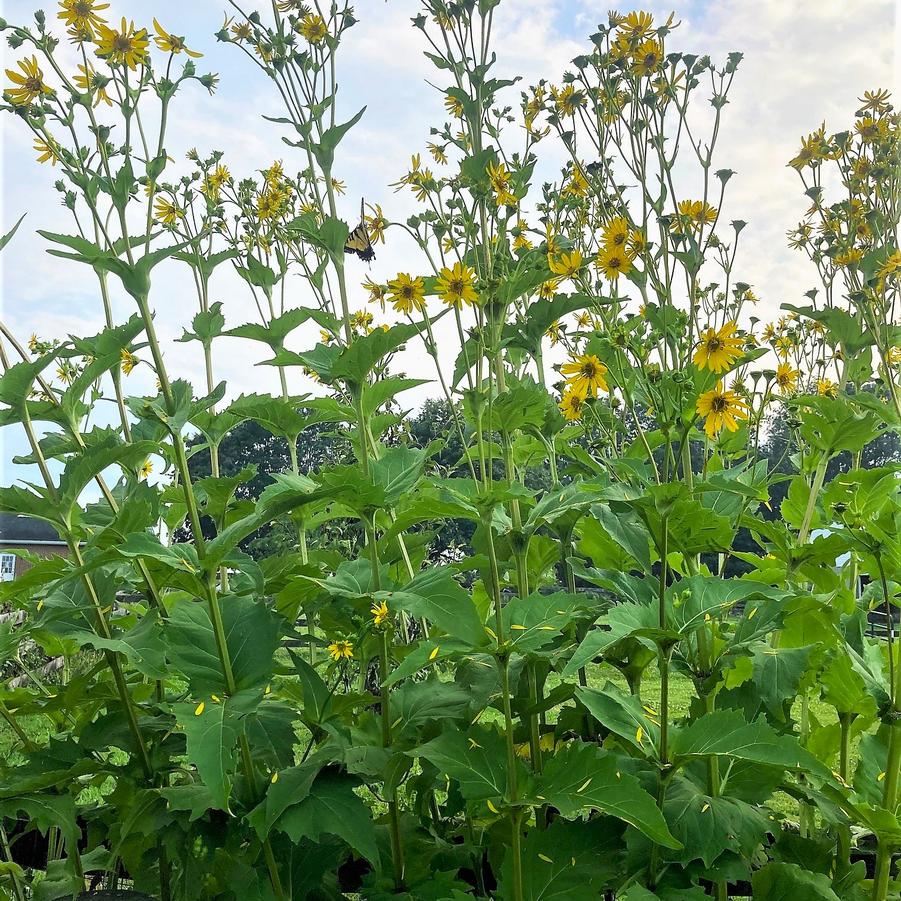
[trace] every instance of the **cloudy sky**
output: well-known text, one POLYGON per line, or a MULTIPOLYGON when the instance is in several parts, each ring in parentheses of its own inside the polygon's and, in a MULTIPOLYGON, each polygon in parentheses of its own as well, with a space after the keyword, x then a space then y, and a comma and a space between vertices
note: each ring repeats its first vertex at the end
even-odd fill
MULTIPOLYGON (((786 166, 801 138, 824 121, 833 131, 846 127, 864 89, 898 88, 901 53, 901 13, 895 0, 727 0, 655 3, 643 5, 662 20, 672 8, 681 22, 667 48, 709 54, 717 61, 734 49, 745 53, 725 114, 715 168, 733 168, 726 217, 747 220, 735 276, 753 285, 767 315, 784 302, 797 302, 814 281, 801 256, 785 247, 785 231, 797 223, 804 206, 796 174, 786 166)), ((366 115, 341 146, 335 175, 347 182, 345 219, 356 219, 360 196, 381 204, 390 219, 404 219, 412 210, 410 196, 395 194, 388 185, 407 169, 411 153, 425 148, 430 126, 444 120, 442 98, 424 79, 442 86, 441 76, 422 55, 423 37, 409 22, 419 9, 415 0, 357 0, 358 24, 347 35, 339 77, 339 120, 348 118, 365 104, 366 115)), ((241 177, 282 158, 290 171, 295 151, 281 143, 279 127, 261 119, 261 114, 282 115, 277 96, 256 68, 235 49, 214 41, 228 4, 223 0, 111 0, 110 13, 150 26, 151 10, 168 30, 187 36, 188 45, 205 53, 197 68, 220 74, 220 89, 212 98, 197 84, 178 96, 166 149, 177 160, 190 148, 223 150, 232 173, 241 177)), ((33 332, 45 338, 94 332, 103 325, 94 277, 88 268, 49 257, 37 228, 64 233, 75 231, 52 186, 54 171, 47 165, 37 165, 27 131, 8 118, 2 124, 2 198, 0 232, 8 230, 23 212, 29 214, 14 241, 1 256, 2 316, 24 340, 33 332)), ((590 46, 586 38, 607 15, 609 0, 502 0, 495 29, 498 65, 503 75, 520 74, 527 85, 543 77, 558 83, 570 60, 590 46)), ((186 272, 172 267, 157 278, 152 299, 163 338, 175 338, 189 321, 195 301, 186 272)), ((273 369, 253 366, 261 358, 255 348, 230 339, 217 354, 217 377, 229 379, 231 395, 254 390, 277 390, 273 369)), ((413 246, 401 236, 390 238, 369 271, 354 260, 350 276, 356 284, 369 274, 380 281, 421 267, 413 246)), ((213 299, 223 301, 230 326, 256 319, 252 302, 239 283, 223 277, 214 284, 213 299)), ((166 352, 170 370, 202 385, 202 363, 193 345, 175 344, 166 352)), ((22 439, 8 428, 1 433, 4 485, 23 474, 21 467, 10 468, 8 459, 25 448, 22 439)), ((35 0, 0 0, 3 17, 16 24, 30 21, 35 0)), ((399 363, 410 374, 430 376, 422 352, 411 349, 399 363)), ((301 280, 292 282, 289 305, 301 305, 311 300, 301 280)), ((147 367, 131 376, 130 389, 142 394, 152 379, 147 367)), ((120 292, 115 298, 116 317, 123 321, 132 311, 130 300, 120 292)), ((4 69, 22 55, 2 45, 4 69)), ((48 19, 53 19, 57 5, 46 2, 48 19)), ((366 296, 359 290, 353 306, 362 307, 366 296)), ((292 390, 307 391, 311 386, 297 383, 292 390)), ((551 151, 548 165, 560 159, 551 151)))

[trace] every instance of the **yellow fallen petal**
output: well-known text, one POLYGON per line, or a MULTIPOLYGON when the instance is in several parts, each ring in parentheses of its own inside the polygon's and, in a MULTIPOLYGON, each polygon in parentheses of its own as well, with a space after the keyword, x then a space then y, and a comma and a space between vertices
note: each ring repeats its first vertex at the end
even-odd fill
POLYGON ((271 783, 273 784, 277 782, 279 777, 279 775, 277 771, 272 774, 271 779, 271 783))
POLYGON ((499 813, 498 809, 495 806, 490 799, 486 802, 489 809, 492 813, 497 814, 499 813))
POLYGON ((200 716, 203 712, 205 708, 205 702, 201 701, 194 710, 195 716, 200 716))
POLYGON ((539 859, 549 863, 553 863, 553 860, 547 856, 541 853, 538 854, 539 859))
POLYGON ((636 742, 640 745, 642 744, 643 734, 643 726, 638 726, 636 733, 636 742))
POLYGON ((433 661, 438 655, 441 646, 436 646, 431 652, 429 657, 429 661, 433 661))

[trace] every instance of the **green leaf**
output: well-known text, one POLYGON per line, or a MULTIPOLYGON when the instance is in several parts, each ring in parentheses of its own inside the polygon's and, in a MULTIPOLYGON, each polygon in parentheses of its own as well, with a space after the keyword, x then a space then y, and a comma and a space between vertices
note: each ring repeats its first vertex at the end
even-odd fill
POLYGON ((413 490, 422 476, 428 456, 426 451, 406 446, 392 447, 370 465, 370 475, 374 484, 383 490, 386 506, 395 506, 402 497, 413 490))
POLYGON ((677 774, 668 787, 663 809, 667 824, 684 848, 673 857, 685 864, 699 858, 708 869, 724 851, 730 851, 750 860, 763 841, 772 824, 761 808, 736 798, 708 795, 687 778, 677 774))
POLYGON ((486 646, 488 639, 480 615, 469 593, 455 581, 451 567, 432 567, 419 574, 399 592, 390 592, 386 594, 389 607, 401 609, 414 616, 424 618, 451 636, 458 638, 474 648, 486 646))
POLYGON ((656 759, 659 753, 660 729, 656 722, 658 716, 649 708, 644 707, 639 699, 633 695, 627 695, 612 683, 608 682, 602 691, 581 687, 576 690, 576 697, 603 726, 621 738, 642 755, 656 759))
POLYGON ((327 772, 319 775, 305 798, 301 802, 290 807, 279 819, 276 827, 289 835, 294 842, 298 842, 303 838, 309 838, 315 841, 323 834, 335 835, 342 839, 354 850, 371 862, 377 865, 379 860, 373 821, 368 806, 352 791, 357 782, 345 776, 327 772))
POLYGON ((203 708, 198 702, 173 705, 177 721, 187 737, 187 756, 189 761, 195 765, 203 783, 209 791, 213 805, 219 809, 227 810, 236 758, 236 749, 240 728, 240 717, 233 708, 233 701, 229 698, 217 702, 209 697, 199 699, 203 702, 203 708))
POLYGON ((541 774, 535 776, 527 790, 532 801, 536 806, 545 803, 557 808, 563 817, 574 818, 585 810, 594 809, 623 820, 638 829, 656 843, 671 848, 679 848, 679 842, 671 833, 653 796, 644 790, 637 778, 621 770, 621 764, 613 754, 607 753, 588 743, 576 741, 567 744, 548 760, 541 774))
POLYGON ((22 222, 27 214, 22 214, 22 215, 12 228, 0 238, 0 252, 9 243, 14 236, 22 222))
MULTIPOLYGON (((264 605, 246 597, 228 595, 219 599, 225 641, 230 654, 234 680, 238 691, 263 685, 271 678, 274 655, 280 641, 281 619, 264 605)), ((171 663, 189 680, 193 696, 200 698, 214 693, 224 697, 227 690, 208 607, 199 601, 182 601, 173 608, 165 625, 171 663)))
MULTIPOLYGON (((601 898, 605 888, 613 883, 618 873, 617 857, 621 843, 620 829, 613 828, 613 821, 600 819, 572 822, 557 818, 545 829, 531 828, 522 844, 521 859, 524 901, 583 901, 587 898, 601 898)), ((498 889, 499 897, 508 901, 513 898, 512 863, 509 851, 505 856, 498 889)))
POLYGON ((831 881, 828 876, 803 869, 795 864, 776 862, 771 862, 755 872, 752 878, 752 887, 754 896, 772 901, 840 901, 839 896, 833 891, 831 881))
POLYGON ((558 592, 550 595, 534 593, 523 598, 518 596, 510 600, 502 610, 504 633, 514 650, 520 653, 537 650, 557 640, 562 632, 586 606, 587 599, 583 596, 558 592))
POLYGON ((706 714, 689 725, 677 727, 672 731, 670 749, 671 760, 675 764, 698 758, 721 756, 811 773, 831 780, 830 771, 811 754, 802 748, 793 736, 777 734, 762 718, 750 723, 736 710, 723 710, 706 714))
POLYGON ((320 142, 312 145, 313 152, 321 168, 330 173, 334 159, 334 151, 341 140, 350 129, 359 122, 366 110, 365 106, 346 123, 331 126, 323 131, 320 142))
POLYGON ((505 797, 507 790, 507 780, 506 753, 504 741, 498 733, 491 729, 473 726, 466 734, 454 728, 447 728, 436 738, 412 751, 407 752, 408 756, 425 758, 443 774, 458 782, 464 798, 471 801, 491 800, 496 802, 505 797))
POLYGON ((332 364, 328 374, 329 380, 342 379, 357 385, 362 384, 374 367, 388 355, 396 350, 408 340, 421 332, 425 327, 425 323, 413 324, 397 324, 387 330, 377 329, 367 335, 358 336, 350 345, 342 349, 332 364))
POLYGON ((267 344, 275 352, 284 345, 285 338, 299 326, 312 319, 324 328, 334 328, 338 321, 329 313, 313 308, 298 307, 287 311, 281 315, 273 319, 266 325, 252 323, 238 326, 223 333, 229 336, 247 338, 267 344))
POLYGON ((465 715, 470 703, 470 694, 457 685, 442 682, 435 677, 421 682, 408 681, 391 693, 391 712, 394 720, 392 727, 396 735, 411 734, 430 722, 448 723, 460 719, 465 715))
POLYGON ((248 814, 247 819, 261 840, 265 839, 285 811, 306 799, 322 767, 322 761, 315 757, 304 764, 287 768, 279 771, 277 780, 268 784, 265 798, 248 814))

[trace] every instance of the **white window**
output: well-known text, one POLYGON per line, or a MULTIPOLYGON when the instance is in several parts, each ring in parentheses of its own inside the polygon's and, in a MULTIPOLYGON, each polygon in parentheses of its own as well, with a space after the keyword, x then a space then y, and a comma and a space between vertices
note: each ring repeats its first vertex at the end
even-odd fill
POLYGON ((4 582, 13 580, 15 576, 15 564, 16 558, 14 554, 4 553, 0 555, 0 581, 4 582))

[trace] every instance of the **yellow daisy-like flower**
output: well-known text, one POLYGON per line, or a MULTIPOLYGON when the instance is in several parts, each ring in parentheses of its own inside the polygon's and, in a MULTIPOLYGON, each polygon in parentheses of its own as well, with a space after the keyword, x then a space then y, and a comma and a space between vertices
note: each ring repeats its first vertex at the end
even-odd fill
POLYGON ((316 44, 320 43, 327 37, 328 33, 327 25, 322 17, 313 13, 308 13, 298 22, 297 29, 300 34, 311 44, 316 44))
POLYGON ((649 37, 653 30, 653 17, 651 13, 640 11, 633 11, 628 14, 620 21, 618 26, 620 34, 624 35, 628 39, 634 41, 643 40, 649 37))
POLYGON ((709 327, 701 336, 700 342, 693 357, 694 364, 700 369, 708 369, 713 372, 719 373, 729 369, 734 361, 742 356, 744 343, 741 337, 736 336, 737 326, 736 322, 727 322, 718 330, 709 327))
POLYGON ((149 39, 146 29, 136 29, 134 22, 127 23, 123 16, 119 30, 112 29, 104 25, 98 28, 97 45, 97 55, 113 65, 126 64, 130 70, 134 70, 146 61, 148 53, 149 39))
POLYGON ((272 187, 277 187, 284 178, 284 172, 282 160, 277 160, 267 169, 262 171, 267 186, 272 187))
POLYGON ((19 60, 17 64, 21 71, 17 72, 10 69, 5 70, 8 78, 13 82, 13 86, 6 90, 5 95, 14 106, 26 106, 43 96, 53 94, 53 89, 46 85, 43 80, 43 73, 39 66, 37 57, 33 55, 30 59, 19 60))
POLYGON ((702 394, 698 397, 696 408, 699 415, 705 418, 704 429, 709 438, 714 439, 724 427, 731 432, 737 431, 739 426, 738 420, 747 419, 749 410, 748 406, 735 391, 725 389, 720 382, 716 388, 702 394))
POLYGON ((33 145, 33 149, 38 153, 37 162, 43 163, 49 160, 54 167, 60 158, 57 145, 51 139, 49 141, 39 137, 35 137, 33 145))
POLYGON ((364 216, 364 220, 366 225, 371 243, 385 243, 384 233, 388 226, 388 221, 384 215, 380 204, 374 204, 374 214, 364 216))
POLYGON ((717 218, 717 209, 704 201, 685 200, 678 204, 678 216, 673 220, 671 228, 674 232, 681 233, 686 227, 693 229, 708 224, 712 224, 717 218))
POLYGON ((386 291, 385 286, 374 282, 369 277, 362 283, 362 287, 369 292, 369 303, 379 303, 383 313, 385 311, 386 291))
POLYGON ((257 198, 257 215, 260 220, 266 220, 275 217, 280 209, 282 197, 279 191, 275 190, 271 190, 262 192, 257 198))
POLYGON ((632 265, 626 246, 606 245, 601 248, 595 260, 595 265, 608 280, 616 281, 621 274, 628 274, 632 265))
POLYGON ((838 391, 838 385, 830 379, 825 377, 822 377, 817 380, 817 394, 822 397, 828 397, 833 398, 837 397, 838 391))
POLYGON ((184 52, 189 56, 193 58, 199 58, 204 55, 200 52, 189 49, 186 45, 185 38, 168 33, 161 25, 155 17, 152 22, 157 35, 154 39, 156 45, 161 51, 170 53, 176 55, 184 52))
POLYGON ((563 328, 559 320, 555 320, 549 327, 544 335, 550 339, 551 346, 554 346, 562 340, 564 332, 563 333, 563 328))
POLYGON ((655 39, 647 39, 634 51, 632 62, 632 72, 640 77, 652 75, 660 68, 663 60, 663 53, 661 43, 655 39))
POLYGON ((792 338, 788 336, 779 336, 775 342, 775 352, 784 360, 786 360, 794 347, 794 343, 792 338))
POLYGON ((488 164, 487 172, 492 189, 495 194, 495 202, 497 206, 515 206, 517 202, 515 195, 513 195, 510 189, 510 182, 511 174, 507 169, 504 163, 501 162, 496 165, 492 163, 488 164))
POLYGON ((582 397, 590 396, 595 397, 598 391, 609 391, 608 386, 604 377, 608 370, 596 355, 580 355, 571 362, 566 363, 561 366, 561 372, 566 378, 570 391, 574 392, 582 397))
POLYGON ((228 168, 223 164, 219 164, 208 172, 204 180, 202 191, 206 197, 212 200, 218 200, 221 189, 231 180, 231 174, 228 168))
POLYGON ((58 364, 56 371, 58 378, 65 384, 71 384, 77 376, 77 372, 73 364, 67 361, 58 364))
POLYGON ((95 71, 92 66, 78 64, 79 74, 73 75, 73 81, 78 88, 86 93, 94 93, 93 105, 95 109, 102 101, 110 107, 113 103, 105 88, 109 83, 109 79, 95 71))
POLYGON ((344 640, 338 640, 328 645, 327 649, 334 662, 338 662, 345 659, 349 659, 353 658, 353 645, 350 641, 344 640))
POLYGON ((363 310, 359 310, 353 316, 352 321, 352 325, 354 329, 361 331, 367 334, 372 331, 373 316, 370 312, 363 310))
POLYGON ((94 0, 61 0, 58 18, 64 21, 67 28, 71 28, 80 33, 87 32, 91 34, 102 26, 106 24, 106 20, 99 16, 99 12, 108 8, 109 3, 98 3, 94 0))
POLYGON ((586 95, 581 91, 576 89, 572 84, 568 84, 564 88, 560 89, 552 88, 551 93, 556 105, 558 114, 563 117, 572 117, 578 109, 586 105, 586 95))
POLYGON ((633 230, 630 235, 628 244, 628 248, 633 258, 644 253, 647 249, 647 239, 643 231, 639 230, 633 230))
POLYGON ((144 461, 140 468, 139 473, 139 477, 146 480, 153 471, 153 464, 149 459, 144 461))
POLYGON ((578 273, 582 266, 583 261, 581 252, 577 250, 573 250, 569 252, 566 251, 554 254, 549 253, 547 258, 549 269, 556 275, 563 277, 570 277, 578 273))
POLYGON ((444 165, 449 161, 446 153, 446 145, 439 145, 432 143, 428 143, 427 148, 435 161, 439 164, 444 165))
POLYGON ((589 190, 589 185, 584 175, 580 169, 576 168, 572 173, 562 192, 565 195, 570 195, 580 197, 585 196, 589 190))
POLYGON ((409 315, 415 309, 419 311, 425 309, 424 290, 424 281, 422 277, 412 278, 408 273, 399 273, 397 277, 388 283, 389 297, 396 311, 409 315))
POLYGON ((896 278, 901 275, 901 250, 896 250, 894 253, 890 254, 884 263, 879 268, 878 275, 880 279, 892 278, 896 278))
POLYGON ((445 97, 444 104, 448 114, 456 118, 462 118, 464 112, 462 103, 457 97, 449 95, 445 97))
POLYGON ((571 422, 581 420, 583 414, 584 402, 584 397, 571 389, 564 392, 558 406, 566 420, 571 422))
POLYGON ((628 222, 625 217, 621 217, 614 218, 604 225, 602 232, 603 244, 609 247, 615 247, 624 248, 629 238, 630 231, 628 222))
POLYGON ((129 375, 140 362, 139 358, 126 348, 123 348, 120 352, 121 369, 124 374, 129 375))
POLYGON ((837 266, 845 268, 848 267, 854 267, 859 263, 863 256, 863 251, 859 248, 852 248, 839 253, 834 257, 834 261, 837 266))
POLYGON ((176 204, 172 201, 166 198, 160 197, 155 202, 155 217, 166 225, 175 225, 177 221, 185 216, 185 212, 176 204))
POLYGON ((782 394, 787 394, 791 392, 795 389, 800 372, 792 367, 788 362, 778 364, 775 380, 782 394))
POLYGON ((441 271, 435 285, 438 294, 442 301, 450 306, 473 305, 477 300, 477 294, 474 287, 475 271, 468 266, 460 262, 456 262, 452 268, 443 267, 441 271))
POLYGON ((378 603, 374 603, 370 610, 373 620, 375 626, 379 626, 389 618, 390 612, 387 606, 386 602, 382 601, 378 603))
POLYGON ((230 28, 233 40, 239 43, 252 39, 253 31, 250 21, 230 23, 230 28))

